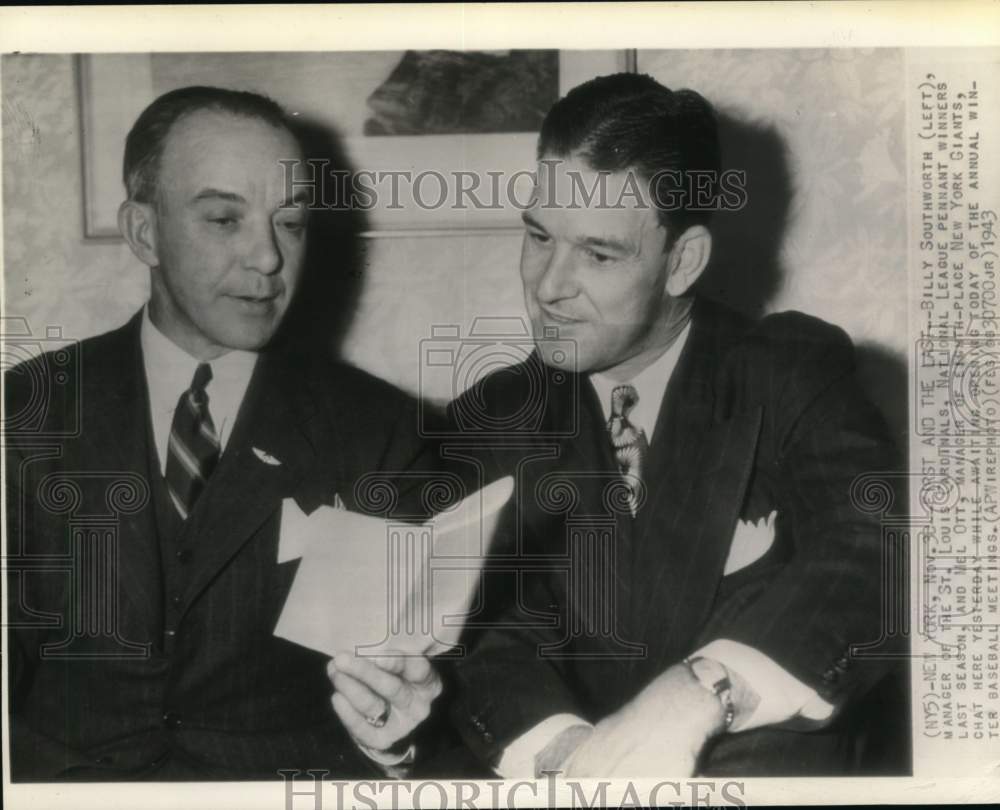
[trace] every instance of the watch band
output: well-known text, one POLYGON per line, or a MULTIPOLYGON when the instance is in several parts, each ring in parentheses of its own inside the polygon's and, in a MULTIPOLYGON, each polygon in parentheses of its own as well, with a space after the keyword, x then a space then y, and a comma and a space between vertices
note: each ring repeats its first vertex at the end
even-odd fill
POLYGON ((722 665, 703 657, 698 656, 684 659, 684 663, 693 677, 705 688, 716 696, 722 705, 724 712, 724 721, 723 731, 728 731, 732 725, 735 717, 735 707, 732 695, 732 684, 722 665), (700 662, 705 662, 713 669, 717 668, 721 670, 721 675, 713 675, 696 666, 700 662))

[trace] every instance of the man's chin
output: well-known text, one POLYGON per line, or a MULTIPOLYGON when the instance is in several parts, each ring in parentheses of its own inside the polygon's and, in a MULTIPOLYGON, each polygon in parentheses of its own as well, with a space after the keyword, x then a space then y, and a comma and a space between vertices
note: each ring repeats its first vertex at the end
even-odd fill
POLYGON ((576 355, 568 341, 540 341, 536 344, 540 358, 545 365, 568 372, 578 372, 576 355))
POLYGON ((232 350, 253 352, 262 350, 270 343, 277 330, 269 325, 265 327, 258 324, 251 328, 239 328, 231 330, 218 338, 219 343, 232 350))
POLYGON ((589 330, 582 328, 582 324, 557 325, 548 323, 540 323, 534 320, 532 324, 535 347, 542 362, 547 366, 569 372, 575 372, 583 370, 580 366, 582 344, 589 342, 589 330))

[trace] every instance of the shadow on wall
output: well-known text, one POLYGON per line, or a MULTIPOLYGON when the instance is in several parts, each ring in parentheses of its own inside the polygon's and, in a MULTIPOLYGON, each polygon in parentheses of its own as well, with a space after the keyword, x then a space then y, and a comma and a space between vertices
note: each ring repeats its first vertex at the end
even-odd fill
POLYGON ((350 163, 341 136, 330 127, 313 121, 296 119, 294 129, 307 160, 315 161, 315 177, 320 190, 316 194, 318 205, 310 212, 307 254, 298 293, 285 321, 284 338, 310 350, 325 349, 339 356, 342 342, 356 311, 363 281, 364 245, 360 235, 369 225, 364 210, 337 204, 337 190, 351 187, 335 174, 356 171, 350 163), (320 183, 320 170, 326 175, 320 183))
MULTIPOLYGON (((786 269, 781 262, 781 249, 786 233, 794 191, 787 147, 783 137, 771 126, 751 123, 719 113, 719 130, 724 170, 733 169, 746 171, 747 205, 739 211, 720 211, 712 219, 713 247, 712 259, 699 284, 699 292, 752 317, 762 316, 783 285, 786 269)), ((863 341, 856 345, 859 381, 870 398, 880 409, 901 452, 905 456, 908 443, 908 389, 906 356, 878 344, 863 341)))
POLYGON ((737 170, 746 172, 747 203, 741 210, 715 212, 711 224, 713 237, 712 258, 699 284, 699 292, 752 317, 759 317, 781 287, 784 270, 780 264, 780 252, 786 229, 793 192, 786 145, 779 133, 771 127, 748 123, 720 113, 718 121, 723 170, 737 170))

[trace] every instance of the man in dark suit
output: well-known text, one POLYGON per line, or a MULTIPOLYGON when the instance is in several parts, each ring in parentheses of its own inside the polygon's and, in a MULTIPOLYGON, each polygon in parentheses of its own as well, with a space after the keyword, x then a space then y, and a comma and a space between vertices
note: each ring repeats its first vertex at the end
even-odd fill
POLYGON ((491 375, 452 405, 456 428, 473 436, 464 453, 478 458, 481 478, 517 475, 516 499, 493 559, 469 653, 456 667, 457 697, 451 714, 468 747, 503 776, 520 777, 558 769, 572 776, 806 775, 850 772, 857 762, 860 733, 853 708, 886 670, 878 662, 853 656, 851 647, 880 639, 881 531, 876 517, 854 508, 851 489, 860 474, 894 469, 894 452, 879 414, 857 387, 851 342, 841 330, 812 317, 788 312, 753 322, 692 293, 712 251, 707 211, 721 200, 715 115, 706 100, 692 91, 672 92, 646 76, 623 74, 595 79, 572 91, 550 110, 539 137, 536 194, 526 212, 521 274, 537 350, 524 364, 491 375))
POLYGON ((429 458, 416 434, 415 407, 402 393, 365 373, 325 359, 323 347, 296 347, 275 339, 300 279, 308 219, 302 184, 289 184, 282 161, 301 161, 300 147, 278 105, 254 94, 194 86, 162 95, 140 116, 127 139, 124 169, 128 198, 118 213, 121 230, 136 256, 151 269, 150 302, 123 327, 21 364, 5 376, 8 591, 12 777, 16 780, 85 779, 276 779, 280 769, 320 769, 339 776, 378 776, 402 754, 383 752, 419 723, 439 688, 436 676, 415 664, 380 676, 393 692, 367 717, 351 701, 351 682, 321 655, 272 635, 299 560, 279 561, 281 501, 291 497, 307 512, 324 503, 355 508, 354 483, 364 472, 422 470, 429 458), (347 684, 346 698, 339 684, 331 709, 331 677, 347 684))

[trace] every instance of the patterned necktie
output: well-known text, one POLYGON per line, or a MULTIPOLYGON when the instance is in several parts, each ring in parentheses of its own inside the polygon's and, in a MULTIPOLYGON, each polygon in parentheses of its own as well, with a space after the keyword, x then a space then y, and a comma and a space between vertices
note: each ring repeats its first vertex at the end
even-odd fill
POLYGON ((632 385, 619 385, 612 390, 612 414, 608 422, 608 429, 620 472, 624 478, 629 491, 628 505, 632 515, 635 516, 641 499, 640 494, 643 464, 648 450, 648 442, 644 431, 635 427, 628 419, 628 414, 640 398, 632 385))
POLYGON ((205 389, 212 378, 211 366, 205 363, 198 365, 190 388, 181 394, 174 415, 169 438, 165 479, 172 499, 182 518, 187 519, 219 459, 220 445, 208 407, 208 395, 205 389))

